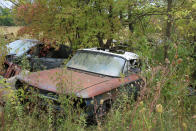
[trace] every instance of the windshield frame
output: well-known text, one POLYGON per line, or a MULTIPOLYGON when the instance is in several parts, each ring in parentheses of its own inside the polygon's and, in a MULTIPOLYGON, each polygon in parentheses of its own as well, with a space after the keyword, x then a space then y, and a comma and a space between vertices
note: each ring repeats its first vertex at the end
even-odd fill
MULTIPOLYGON (((127 59, 121 56, 120 56, 113 54, 106 53, 102 52, 95 51, 85 50, 78 50, 75 54, 82 52, 93 53, 97 53, 106 55, 111 56, 117 57, 121 58, 125 60, 121 70, 121 73, 124 74, 123 70, 124 70, 126 62, 127 62, 127 59)), ((108 75, 100 73, 89 71, 76 68, 67 66, 67 65, 66 63, 66 67, 70 69, 74 69, 77 70, 91 73, 101 75, 103 76, 107 76, 116 78, 120 78, 122 76, 116 76, 108 75)), ((70 58, 69 62, 71 60, 70 58)))

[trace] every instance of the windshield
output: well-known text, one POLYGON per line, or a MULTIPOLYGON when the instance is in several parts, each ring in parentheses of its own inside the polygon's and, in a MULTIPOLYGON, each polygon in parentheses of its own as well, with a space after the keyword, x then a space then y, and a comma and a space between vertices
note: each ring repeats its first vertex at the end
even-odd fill
POLYGON ((11 43, 7 44, 8 51, 10 55, 12 54, 16 54, 16 56, 20 56, 27 52, 31 47, 36 46, 34 45, 38 42, 35 40, 19 40, 15 41, 11 43))
POLYGON ((78 69, 91 72, 97 73, 110 76, 117 76, 119 77, 122 72, 122 70, 124 66, 125 61, 124 59, 119 57, 106 54, 93 52, 77 52, 67 64, 67 67, 75 68, 78 69))

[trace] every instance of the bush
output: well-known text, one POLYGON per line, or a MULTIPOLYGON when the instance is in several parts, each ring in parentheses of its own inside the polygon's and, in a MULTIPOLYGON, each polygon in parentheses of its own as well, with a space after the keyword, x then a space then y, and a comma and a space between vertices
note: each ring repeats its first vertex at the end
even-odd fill
POLYGON ((7 8, 2 8, 0 5, 0 26, 14 26, 15 25, 11 11, 11 9, 7 8))

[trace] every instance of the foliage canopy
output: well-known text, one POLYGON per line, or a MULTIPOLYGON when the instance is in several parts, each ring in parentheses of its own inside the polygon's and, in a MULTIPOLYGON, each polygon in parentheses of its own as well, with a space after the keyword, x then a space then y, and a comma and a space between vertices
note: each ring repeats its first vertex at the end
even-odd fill
POLYGON ((0 5, 0 26, 11 26, 15 25, 13 18, 13 16, 11 10, 12 9, 6 8, 2 8, 0 5))

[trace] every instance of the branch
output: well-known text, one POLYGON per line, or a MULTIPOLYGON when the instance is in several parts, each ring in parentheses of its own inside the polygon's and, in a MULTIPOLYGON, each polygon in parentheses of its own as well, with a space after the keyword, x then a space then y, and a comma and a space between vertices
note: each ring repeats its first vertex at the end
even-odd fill
POLYGON ((12 0, 6 0, 12 3, 13 5, 18 6, 20 5, 18 4, 12 0))
MULTIPOLYGON (((158 15, 168 15, 165 13, 156 14, 152 14, 148 13, 150 14, 144 14, 137 16, 134 17, 138 17, 136 18, 141 19, 141 17, 149 16, 158 15)), ((125 20, 125 22, 131 22, 129 20, 125 20)), ((132 20, 135 21, 137 21, 137 19, 132 20)))

